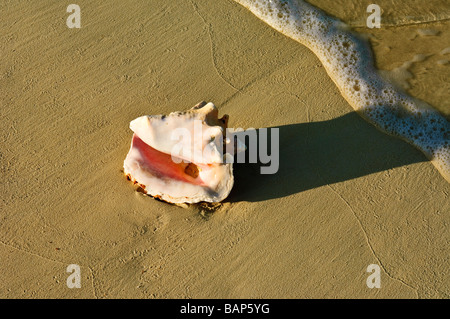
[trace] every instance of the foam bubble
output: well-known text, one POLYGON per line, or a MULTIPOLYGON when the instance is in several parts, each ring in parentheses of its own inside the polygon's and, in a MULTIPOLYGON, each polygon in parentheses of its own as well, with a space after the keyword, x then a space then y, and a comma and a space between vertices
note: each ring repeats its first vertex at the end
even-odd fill
MULTIPOLYGON (((351 32, 345 24, 334 18, 328 16, 321 10, 300 0, 295 1, 283 0, 235 0, 275 29, 289 37, 303 44, 313 51, 321 61, 329 75, 351 106, 365 119, 384 132, 399 137, 420 149, 431 161, 443 176, 450 182, 450 123, 439 113, 424 102, 410 96, 384 76, 375 68, 373 54, 367 41, 355 33, 351 32)), ((419 61, 425 57, 419 55, 415 57, 414 62, 419 61)))

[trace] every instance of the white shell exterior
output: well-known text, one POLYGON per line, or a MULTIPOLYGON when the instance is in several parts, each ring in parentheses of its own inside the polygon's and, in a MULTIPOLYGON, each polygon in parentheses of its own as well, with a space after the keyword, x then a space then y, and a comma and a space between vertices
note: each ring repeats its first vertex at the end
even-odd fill
MULTIPOLYGON (((213 103, 201 103, 186 112, 175 112, 168 115, 144 116, 137 118, 130 123, 130 128, 138 138, 148 146, 160 152, 170 155, 174 148, 181 143, 185 143, 179 157, 184 161, 178 164, 181 170, 192 162, 198 170, 198 176, 185 176, 187 180, 181 180, 164 175, 164 173, 153 170, 142 149, 142 143, 139 147, 133 142, 124 162, 124 172, 133 182, 137 183, 150 195, 168 202, 175 203, 219 202, 226 198, 232 189, 234 181, 232 163, 224 163, 222 154, 223 140, 227 123, 227 116, 218 120, 218 111, 213 103), (173 133, 180 128, 189 133, 192 142, 174 138, 173 133)), ((168 157, 168 161, 173 160, 172 156, 168 157)))

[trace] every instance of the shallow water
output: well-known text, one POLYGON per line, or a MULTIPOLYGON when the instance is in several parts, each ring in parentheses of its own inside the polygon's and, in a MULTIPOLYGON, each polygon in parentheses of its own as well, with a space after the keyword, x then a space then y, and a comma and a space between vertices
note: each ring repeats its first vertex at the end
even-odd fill
MULTIPOLYGON (((426 59, 426 55, 416 55, 412 61, 406 63, 400 68, 388 74, 380 71, 376 68, 372 50, 368 42, 358 34, 351 31, 347 25, 328 15, 323 11, 303 1, 245 0, 236 0, 262 20, 281 33, 306 46, 315 53, 324 66, 330 78, 334 81, 341 93, 355 110, 365 119, 383 132, 399 137, 418 148, 426 155, 445 178, 450 182, 450 124, 444 116, 425 102, 410 95, 400 85, 401 81, 406 82, 405 78, 412 77, 407 73, 413 62, 420 62, 426 59)), ((420 36, 438 36, 439 31, 421 28, 418 32, 420 36)), ((440 66, 447 63, 443 60, 439 60, 440 66)))
POLYGON ((422 24, 439 21, 446 21, 450 19, 450 6, 447 0, 379 0, 375 1, 367 0, 336 0, 332 1, 322 0, 308 0, 309 3, 323 10, 332 16, 336 17, 353 27, 366 27, 366 9, 368 5, 374 3, 380 6, 382 15, 382 27, 401 26, 416 24, 422 24))
POLYGON ((446 62, 450 60, 450 6, 448 1, 442 0, 425 1, 393 0, 381 0, 375 2, 381 7, 381 28, 367 28, 365 20, 367 16, 366 7, 374 1, 353 1, 339 0, 330 2, 325 0, 309 0, 308 2, 343 21, 361 34, 366 34, 369 38, 374 55, 377 68, 381 70, 394 71, 394 77, 400 80, 400 84, 411 95, 425 101, 434 108, 441 112, 446 118, 450 119, 450 65, 446 62), (423 55, 425 59, 411 63, 416 55, 423 55))

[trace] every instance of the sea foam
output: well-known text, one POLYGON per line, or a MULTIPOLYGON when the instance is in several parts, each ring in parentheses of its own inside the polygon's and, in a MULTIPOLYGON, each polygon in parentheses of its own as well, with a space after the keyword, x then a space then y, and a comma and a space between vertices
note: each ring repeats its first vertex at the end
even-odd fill
POLYGON ((276 30, 306 46, 315 53, 324 66, 328 74, 335 83, 342 94, 358 114, 384 132, 402 139, 413 145, 423 152, 431 161, 448 182, 450 182, 450 123, 438 112, 426 103, 409 95, 383 75, 375 68, 373 55, 369 43, 352 31, 342 22, 327 15, 319 9, 301 0, 296 1, 282 0, 235 0, 276 30))

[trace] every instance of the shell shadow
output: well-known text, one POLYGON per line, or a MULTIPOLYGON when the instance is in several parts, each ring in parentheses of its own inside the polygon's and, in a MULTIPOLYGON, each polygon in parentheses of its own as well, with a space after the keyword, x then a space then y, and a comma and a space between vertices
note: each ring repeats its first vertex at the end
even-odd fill
POLYGON ((242 201, 255 202, 284 197, 293 194, 325 185, 349 180, 370 174, 414 163, 428 161, 423 154, 412 146, 397 138, 384 134, 362 119, 355 111, 334 119, 320 122, 303 123, 279 126, 279 169, 275 174, 269 175, 260 174, 260 168, 270 164, 254 163, 234 163, 235 184, 226 202, 238 202, 242 201))

